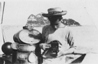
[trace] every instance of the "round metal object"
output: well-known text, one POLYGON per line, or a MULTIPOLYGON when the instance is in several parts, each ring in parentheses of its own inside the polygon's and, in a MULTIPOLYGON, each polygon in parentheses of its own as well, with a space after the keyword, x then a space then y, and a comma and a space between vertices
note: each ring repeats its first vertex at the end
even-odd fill
POLYGON ((33 53, 35 52, 23 53, 25 52, 17 52, 17 60, 19 64, 38 64, 37 56, 33 53))
POLYGON ((30 30, 24 29, 22 30, 21 30, 13 36, 13 38, 15 42, 23 44, 23 43, 28 44, 35 44, 40 42, 41 38, 41 33, 37 30, 34 29, 29 31, 30 30))
POLYGON ((12 54, 13 50, 12 51, 11 44, 13 43, 9 42, 5 42, 2 46, 1 48, 4 54, 8 55, 12 54))
POLYGON ((37 57, 33 52, 31 53, 30 54, 28 58, 28 61, 31 63, 36 63, 37 64, 38 62, 37 57))
POLYGON ((18 44, 17 47, 17 49, 18 51, 29 52, 35 51, 35 46, 33 45, 22 44, 18 44))

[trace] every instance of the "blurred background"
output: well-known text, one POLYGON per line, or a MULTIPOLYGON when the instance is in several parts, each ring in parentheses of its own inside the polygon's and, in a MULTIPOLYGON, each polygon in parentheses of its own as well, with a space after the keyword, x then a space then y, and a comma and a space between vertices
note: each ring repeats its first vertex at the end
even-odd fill
MULTIPOLYGON (((3 41, 3 37, 4 35, 4 39, 7 41, 11 41, 13 39, 8 37, 11 36, 13 36, 13 34, 20 30, 21 29, 23 29, 19 26, 23 26, 26 25, 27 21, 31 19, 28 19, 31 14, 33 18, 34 16, 34 19, 32 20, 36 21, 36 19, 41 21, 40 22, 39 25, 38 22, 35 22, 35 24, 38 24, 38 26, 46 24, 50 24, 49 23, 46 18, 42 17, 41 14, 42 13, 47 13, 47 9, 53 7, 61 7, 62 9, 67 11, 67 14, 64 16, 62 17, 65 19, 69 19, 69 18, 73 19, 78 22, 82 25, 92 25, 96 27, 97 29, 98 27, 98 3, 97 5, 98 1, 96 0, 24 0, 26 1, 22 0, 11 0, 7 1, 1 1, 0 4, 0 48, 4 42, 3 41)), ((1 48, 0 50, 0 54, 2 54, 1 48)))

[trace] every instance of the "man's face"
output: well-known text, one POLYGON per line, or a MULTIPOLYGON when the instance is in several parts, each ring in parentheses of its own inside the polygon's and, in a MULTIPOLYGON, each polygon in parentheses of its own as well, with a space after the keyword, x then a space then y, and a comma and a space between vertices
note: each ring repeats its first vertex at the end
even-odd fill
POLYGON ((52 25, 56 25, 60 23, 61 17, 62 16, 52 16, 47 18, 49 19, 49 20, 52 25))

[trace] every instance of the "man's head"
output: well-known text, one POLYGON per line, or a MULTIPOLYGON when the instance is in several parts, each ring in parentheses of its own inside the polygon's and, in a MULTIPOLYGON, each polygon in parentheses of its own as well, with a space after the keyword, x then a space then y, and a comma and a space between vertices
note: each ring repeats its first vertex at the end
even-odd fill
POLYGON ((64 11, 60 8, 49 8, 48 11, 48 13, 44 13, 42 14, 43 16, 48 18, 50 22, 50 24, 55 24, 59 22, 60 21, 61 21, 63 14, 64 16, 67 12, 68 11, 64 11))
POLYGON ((50 24, 54 24, 52 25, 57 24, 61 21, 62 17, 61 15, 57 16, 51 16, 47 17, 50 22, 50 24))

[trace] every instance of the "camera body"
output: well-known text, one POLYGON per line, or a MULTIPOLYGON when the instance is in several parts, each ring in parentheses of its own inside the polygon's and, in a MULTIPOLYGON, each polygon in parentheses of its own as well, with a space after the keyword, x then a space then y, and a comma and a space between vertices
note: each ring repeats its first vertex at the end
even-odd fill
POLYGON ((53 58, 57 57, 59 50, 59 41, 55 40, 53 41, 52 41, 48 44, 52 46, 50 47, 45 49, 43 53, 43 57, 46 58, 53 58))

